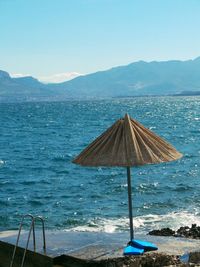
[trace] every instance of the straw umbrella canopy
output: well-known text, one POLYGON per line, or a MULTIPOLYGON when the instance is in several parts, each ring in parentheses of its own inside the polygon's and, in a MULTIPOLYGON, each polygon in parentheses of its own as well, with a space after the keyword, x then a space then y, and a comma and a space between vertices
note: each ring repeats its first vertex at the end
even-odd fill
POLYGON ((132 118, 131 119, 127 113, 124 118, 118 120, 109 128, 83 150, 73 161, 73 163, 85 166, 97 167, 98 166, 110 166, 127 167, 128 198, 129 208, 130 234, 130 241, 134 238, 133 224, 132 207, 131 177, 130 167, 135 166, 173 161, 182 157, 182 154, 177 151, 174 147, 154 133, 132 118))

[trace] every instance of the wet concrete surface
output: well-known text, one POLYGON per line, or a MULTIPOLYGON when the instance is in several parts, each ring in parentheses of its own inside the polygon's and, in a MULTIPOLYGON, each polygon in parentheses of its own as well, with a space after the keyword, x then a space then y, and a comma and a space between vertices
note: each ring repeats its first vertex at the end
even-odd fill
MULTIPOLYGON (((129 233, 106 233, 84 232, 55 231, 46 231, 47 255, 51 257, 55 257, 64 254, 69 255, 83 259, 98 259, 122 257, 123 253, 123 249, 126 245, 129 240, 129 233)), ((147 235, 144 236, 136 235, 136 239, 138 239, 152 242, 158 246, 158 252, 162 253, 163 252, 170 255, 183 255, 195 251, 200 251, 200 240, 188 239, 184 238, 166 237, 151 236, 147 235)), ((17 237, 17 231, 5 231, 0 233, 0 240, 7 242, 11 244, 15 244, 17 237)), ((38 231, 36 233, 36 251, 43 254, 43 245, 42 232, 38 231)), ((27 239, 28 233, 25 231, 23 231, 20 238, 19 246, 23 248, 26 246, 27 239)), ((31 236, 29 247, 30 250, 33 250, 33 240, 31 236)))

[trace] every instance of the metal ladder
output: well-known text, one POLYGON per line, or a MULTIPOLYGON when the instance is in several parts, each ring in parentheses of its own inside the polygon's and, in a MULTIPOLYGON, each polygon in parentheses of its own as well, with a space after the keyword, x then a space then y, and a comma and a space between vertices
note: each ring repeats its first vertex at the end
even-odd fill
POLYGON ((43 240, 43 251, 45 256, 46 254, 46 242, 45 233, 44 220, 42 217, 38 216, 34 216, 30 214, 27 214, 22 217, 22 218, 19 229, 16 243, 14 249, 12 257, 10 264, 10 267, 13 267, 14 260, 16 252, 17 247, 19 242, 21 232, 25 217, 26 218, 31 218, 31 222, 29 230, 28 235, 27 241, 23 256, 22 260, 21 265, 20 267, 23 267, 24 265, 25 258, 27 251, 31 235, 31 232, 33 232, 33 244, 34 252, 36 252, 36 246, 35 229, 35 222, 36 220, 40 220, 42 224, 43 240))

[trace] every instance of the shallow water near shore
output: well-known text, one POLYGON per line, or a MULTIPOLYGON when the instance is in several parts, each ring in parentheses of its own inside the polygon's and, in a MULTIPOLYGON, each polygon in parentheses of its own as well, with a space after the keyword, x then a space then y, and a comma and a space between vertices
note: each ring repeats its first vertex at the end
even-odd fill
POLYGON ((0 123, 1 127, 0 144, 0 230, 18 229, 22 214, 30 213, 44 216, 48 229, 62 229, 68 231, 79 231, 104 232, 111 233, 128 231, 128 216, 126 170, 122 168, 84 168, 71 163, 72 159, 88 144, 118 119, 127 113, 131 116, 174 145, 178 150, 184 154, 183 158, 175 162, 132 168, 132 176, 134 216, 134 225, 138 233, 145 233, 150 230, 168 226, 175 229, 183 225, 195 223, 200 224, 200 201, 199 197, 200 187, 200 141, 200 97, 142 97, 141 98, 119 99, 92 101, 76 101, 47 103, 0 103, 0 123))

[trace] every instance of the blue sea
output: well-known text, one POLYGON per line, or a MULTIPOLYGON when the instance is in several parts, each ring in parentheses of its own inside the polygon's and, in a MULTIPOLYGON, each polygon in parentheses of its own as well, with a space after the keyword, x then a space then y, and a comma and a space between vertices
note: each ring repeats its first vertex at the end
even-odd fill
POLYGON ((138 233, 146 233, 150 230, 165 227, 176 228, 194 223, 200 224, 200 97, 139 97, 103 100, 25 103, 0 103, 0 231, 18 228, 22 215, 28 213, 44 216, 47 229, 59 229, 69 231, 119 232, 128 231, 128 214, 126 168, 88 168, 79 166, 72 163, 73 158, 94 139, 126 113, 174 145, 178 150, 184 154, 183 158, 174 162, 131 168, 132 177, 134 226, 138 233))

